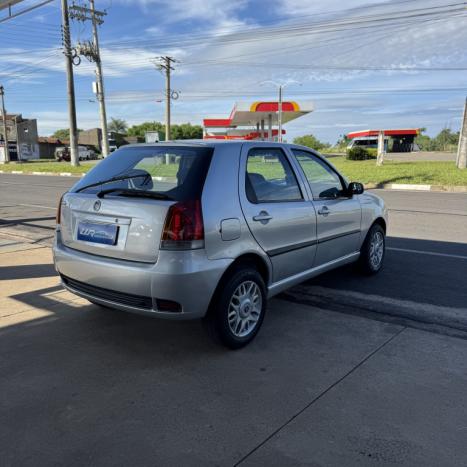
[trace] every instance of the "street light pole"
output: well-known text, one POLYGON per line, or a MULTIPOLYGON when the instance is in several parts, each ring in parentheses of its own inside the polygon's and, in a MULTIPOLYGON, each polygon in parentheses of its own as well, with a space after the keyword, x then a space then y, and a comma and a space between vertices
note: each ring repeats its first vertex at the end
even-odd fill
POLYGON ((9 163, 10 159, 9 155, 8 138, 7 132, 6 117, 6 112, 4 102, 4 87, 0 85, 0 93, 2 109, 3 130, 4 136, 4 163, 9 163))
POLYGON ((284 83, 280 83, 271 80, 267 80, 260 83, 261 85, 266 84, 271 84, 277 87, 279 92, 278 105, 278 142, 283 142, 282 133, 283 109, 283 92, 284 88, 290 84, 297 84, 301 86, 301 83, 295 80, 290 80, 284 83))

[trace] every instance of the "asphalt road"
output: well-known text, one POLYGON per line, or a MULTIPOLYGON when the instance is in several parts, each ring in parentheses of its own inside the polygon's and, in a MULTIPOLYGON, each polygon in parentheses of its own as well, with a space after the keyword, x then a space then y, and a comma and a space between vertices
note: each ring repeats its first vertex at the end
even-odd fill
MULTIPOLYGON (((467 270, 467 194, 374 190, 378 195, 383 197, 389 209, 388 249, 384 270, 377 276, 363 279, 353 273, 352 267, 343 268, 326 274, 307 283, 308 287, 322 287, 339 290, 348 290, 393 299, 410 300, 431 305, 464 308, 466 304, 465 286, 466 274, 459 273, 467 270)), ((0 228, 7 230, 14 223, 16 232, 40 240, 52 238, 57 204, 62 193, 79 180, 69 177, 14 175, 0 174, 0 228)))
MULTIPOLYGON (((158 465, 242 465, 263 466, 316 465, 351 466, 396 465, 411 466, 465 466, 467 403, 467 332, 423 320, 423 316, 467 316, 465 285, 467 269, 467 195, 457 194, 378 191, 391 209, 386 268, 376 277, 362 278, 350 266, 334 271, 294 288, 271 301, 263 328, 254 343, 239 352, 228 352, 209 343, 197 322, 181 323, 163 321, 101 309, 82 300, 63 302, 47 247, 0 254, 0 464, 5 466, 158 465)), ((50 242, 58 198, 75 180, 58 177, 0 175, 0 230, 36 242, 50 242)))

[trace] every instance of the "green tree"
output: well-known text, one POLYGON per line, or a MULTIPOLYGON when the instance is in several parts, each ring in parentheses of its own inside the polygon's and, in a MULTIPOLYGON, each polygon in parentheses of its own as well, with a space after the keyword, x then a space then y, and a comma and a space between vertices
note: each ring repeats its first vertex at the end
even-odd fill
POLYGON ((201 139, 203 136, 203 130, 201 126, 197 125, 192 125, 188 123, 177 125, 172 125, 171 130, 173 139, 178 139, 182 140, 187 139, 201 139))
MULTIPOLYGON (((197 125, 192 125, 189 123, 184 123, 182 124, 177 124, 171 125, 171 137, 174 139, 178 139, 182 140, 187 139, 201 139, 203 135, 203 130, 201 126, 197 125)), ((128 130, 127 134, 130 136, 135 136, 144 137, 147 131, 158 131, 161 140, 165 140, 165 126, 162 122, 145 122, 141 124, 131 126, 128 130)))
POLYGON ((336 143, 336 147, 339 148, 347 148, 347 147, 351 141, 351 139, 347 137, 348 136, 344 134, 340 136, 336 143))
POLYGON ((422 128, 419 135, 415 138, 415 142, 419 147, 421 150, 426 151, 432 151, 436 149, 434 149, 435 143, 429 136, 422 133, 427 130, 423 129, 425 128, 422 128))
POLYGON ((133 136, 144 137, 147 131, 158 131, 161 139, 165 139, 165 127, 162 123, 153 121, 154 122, 145 122, 141 124, 132 126, 128 129, 127 133, 129 136, 133 136))
POLYGON ((316 150, 319 150, 330 147, 329 143, 322 142, 317 139, 314 135, 310 134, 306 135, 295 138, 293 142, 296 144, 309 147, 316 150))
MULTIPOLYGON (((62 140, 69 140, 69 130, 68 128, 66 129, 59 129, 54 132, 52 136, 55 138, 62 140)), ((77 129, 78 133, 81 131, 84 131, 81 129, 77 129)))
POLYGON ((435 138, 438 149, 437 150, 445 151, 457 146, 459 139, 459 133, 453 133, 449 128, 444 128, 435 138))
POLYGON ((457 146, 459 139, 459 133, 452 132, 449 128, 444 128, 436 137, 432 138, 425 134, 422 134, 427 130, 423 127, 420 131, 420 135, 416 137, 415 141, 422 151, 443 151, 454 150, 457 146))
POLYGON ((125 134, 128 128, 128 125, 126 121, 122 119, 112 117, 108 123, 108 130, 112 132, 123 134, 125 134))

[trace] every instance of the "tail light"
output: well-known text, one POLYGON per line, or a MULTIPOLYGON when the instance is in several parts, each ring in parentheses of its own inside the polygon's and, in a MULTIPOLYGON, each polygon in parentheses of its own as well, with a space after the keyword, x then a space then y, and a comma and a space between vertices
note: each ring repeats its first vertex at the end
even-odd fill
POLYGON ((170 206, 165 222, 164 229, 162 235, 160 248, 167 250, 183 250, 204 248, 204 228, 200 200, 191 201, 179 202, 170 206))
POLYGON ((58 204, 56 216, 56 222, 57 226, 61 224, 61 211, 62 203, 64 195, 64 193, 60 198, 60 200, 58 204))

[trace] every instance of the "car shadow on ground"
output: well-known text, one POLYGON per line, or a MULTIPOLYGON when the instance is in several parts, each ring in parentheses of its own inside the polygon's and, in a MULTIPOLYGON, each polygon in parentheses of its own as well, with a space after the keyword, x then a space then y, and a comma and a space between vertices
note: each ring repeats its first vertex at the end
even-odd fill
POLYGON ((57 275, 53 265, 49 263, 44 264, 23 265, 13 266, 4 266, 0 267, 0 281, 38 278, 52 277, 57 275))

